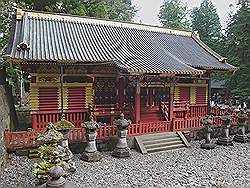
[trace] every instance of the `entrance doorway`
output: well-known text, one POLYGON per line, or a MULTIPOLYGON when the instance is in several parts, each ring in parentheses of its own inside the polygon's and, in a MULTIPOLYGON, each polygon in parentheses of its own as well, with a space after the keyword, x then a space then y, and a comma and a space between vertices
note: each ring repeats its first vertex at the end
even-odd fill
POLYGON ((168 102, 169 100, 169 88, 159 87, 145 87, 141 88, 141 107, 159 107, 161 104, 161 102, 168 102))

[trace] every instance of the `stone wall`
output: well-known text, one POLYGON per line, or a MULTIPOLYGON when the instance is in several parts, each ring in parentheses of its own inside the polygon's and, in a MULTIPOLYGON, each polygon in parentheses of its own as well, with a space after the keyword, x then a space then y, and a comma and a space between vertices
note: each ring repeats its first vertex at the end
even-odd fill
POLYGON ((12 91, 11 86, 7 84, 6 79, 6 71, 5 67, 1 66, 0 67, 0 175, 3 169, 4 169, 7 162, 7 152, 5 146, 5 141, 4 132, 6 129, 10 130, 14 130, 17 123, 17 120, 14 106, 13 102, 12 91))
POLYGON ((18 121, 18 123, 16 127, 16 131, 27 131, 28 128, 32 128, 32 120, 31 115, 29 110, 20 110, 16 112, 18 121))
POLYGON ((4 133, 5 129, 8 129, 11 123, 10 113, 10 109, 8 103, 5 86, 1 85, 0 86, 0 173, 4 168, 6 164, 7 155, 5 146, 4 137, 4 133))

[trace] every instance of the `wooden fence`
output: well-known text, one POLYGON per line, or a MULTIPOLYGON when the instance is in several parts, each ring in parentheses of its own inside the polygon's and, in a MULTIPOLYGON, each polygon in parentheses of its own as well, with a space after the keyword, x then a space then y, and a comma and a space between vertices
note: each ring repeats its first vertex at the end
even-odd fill
MULTIPOLYGON (((41 131, 33 130, 31 131, 23 131, 13 132, 5 131, 5 133, 6 147, 10 149, 18 148, 33 147, 37 146, 36 143, 36 139, 38 135, 41 131)), ((146 134, 171 131, 170 123, 167 121, 160 121, 156 122, 153 122, 137 124, 131 124, 128 129, 128 135, 131 136, 136 136, 146 134)), ((103 126, 98 129, 97 130, 97 140, 103 140, 112 138, 117 136, 117 130, 116 126, 112 125, 107 125, 109 126, 103 126)), ((70 130, 68 134, 68 138, 70 143, 83 142, 81 143, 85 142, 85 128, 75 128, 70 130)))
MULTIPOLYGON (((52 112, 44 111, 45 112, 41 111, 40 112, 32 113, 32 129, 36 131, 40 131, 45 130, 49 122, 55 123, 55 122, 59 121, 61 116, 61 112, 57 111, 50 111, 52 112)), ((82 125, 80 124, 86 120, 87 113, 86 109, 85 111, 81 111, 77 110, 78 111, 68 111, 64 112, 65 116, 66 119, 74 124, 75 127, 78 128, 82 125)))
MULTIPOLYGON (((201 110, 191 110, 191 113, 195 116, 199 117, 175 118, 174 117, 172 122, 168 121, 161 121, 142 123, 135 124, 131 124, 128 128, 128 136, 137 136, 147 134, 157 133, 162 132, 179 131, 203 128, 202 122, 203 116, 197 116, 205 113, 205 107, 201 105, 201 110)), ((21 148, 36 147, 36 140, 37 136, 40 132, 45 130, 48 122, 54 122, 59 121, 60 117, 60 112, 52 112, 49 114, 40 112, 39 114, 33 114, 32 117, 34 118, 33 121, 36 122, 35 127, 30 131, 21 131, 15 132, 5 131, 5 135, 6 147, 9 149, 21 148)), ((68 138, 70 143, 85 142, 85 128, 80 128, 80 124, 85 120, 87 113, 83 111, 81 112, 65 112, 66 119, 74 123, 76 128, 69 130, 68 138)), ((109 125, 101 127, 97 131, 97 139, 102 140, 109 139, 117 136, 117 128, 113 125, 109 125)), ((222 125, 222 120, 220 120, 219 116, 225 113, 226 109, 212 109, 212 112, 216 115, 213 120, 217 126, 222 125)), ((232 123, 233 125, 237 124, 237 112, 233 111, 227 111, 232 117, 232 123)), ((250 113, 248 113, 248 123, 250 123, 250 113)))

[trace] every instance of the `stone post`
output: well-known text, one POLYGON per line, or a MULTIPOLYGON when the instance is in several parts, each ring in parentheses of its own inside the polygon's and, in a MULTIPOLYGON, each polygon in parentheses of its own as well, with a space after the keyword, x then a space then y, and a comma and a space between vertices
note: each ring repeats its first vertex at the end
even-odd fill
POLYGON ((212 115, 208 115, 202 122, 204 124, 205 128, 206 135, 206 139, 205 143, 203 143, 201 144, 201 148, 206 149, 213 149, 215 148, 215 144, 211 142, 211 138, 212 128, 213 122, 212 115))
POLYGON ((219 137, 217 143, 218 145, 231 146, 233 145, 232 140, 229 136, 229 127, 230 129, 232 119, 231 116, 226 113, 224 115, 219 118, 223 121, 223 122, 222 126, 221 126, 223 130, 223 132, 222 136, 219 137))
POLYGON ((247 124, 247 112, 243 111, 245 110, 243 109, 242 108, 238 116, 237 117, 238 130, 233 140, 236 142, 244 143, 248 142, 248 139, 246 134, 245 133, 245 127, 247 124))
POLYGON ((100 127, 101 125, 101 124, 94 121, 93 116, 90 116, 90 120, 82 124, 82 128, 83 126, 86 130, 85 129, 85 134, 86 142, 87 146, 86 146, 84 151, 81 156, 81 159, 88 162, 95 162, 100 160, 101 159, 101 155, 99 151, 97 151, 96 142, 96 138, 97 134, 96 129, 100 127))
POLYGON ((114 121, 114 123, 117 127, 118 135, 118 140, 115 148, 112 154, 114 156, 120 158, 124 158, 129 157, 131 156, 129 146, 128 148, 127 141, 126 137, 128 132, 127 128, 131 123, 131 121, 124 118, 124 114, 121 114, 120 117, 120 119, 114 121))

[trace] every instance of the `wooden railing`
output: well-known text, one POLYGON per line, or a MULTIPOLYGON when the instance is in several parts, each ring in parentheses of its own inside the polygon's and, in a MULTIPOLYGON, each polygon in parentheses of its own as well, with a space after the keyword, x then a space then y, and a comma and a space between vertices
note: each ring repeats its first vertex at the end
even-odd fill
POLYGON ((188 130, 195 128, 199 128, 203 127, 202 123, 201 122, 201 118, 197 117, 198 118, 186 119, 173 119, 173 127, 172 131, 188 130))
POLYGON ((10 149, 13 148, 20 148, 33 147, 37 145, 36 143, 36 139, 39 132, 35 131, 24 131, 12 132, 6 131, 4 132, 5 138, 6 148, 10 149))
MULTIPOLYGON (((57 111, 41 111, 37 112, 31 112, 32 118, 32 129, 38 131, 40 131, 45 130, 49 122, 55 123, 56 122, 60 120, 61 116, 61 112, 57 111)), ((80 127, 82 122, 84 122, 87 116, 88 112, 87 108, 86 110, 78 111, 80 110, 74 111, 68 111, 64 112, 65 116, 66 119, 74 124, 75 127, 80 127)))
MULTIPOLYGON (((205 116, 199 117, 177 118, 173 118, 173 122, 165 121, 161 121, 142 123, 135 124, 131 124, 128 128, 128 136, 135 136, 154 133, 175 131, 179 131, 195 129, 203 127, 202 120, 205 116)), ((39 132, 45 130, 46 126, 45 122, 54 122, 60 120, 60 114, 58 111, 57 113, 43 114, 35 114, 37 119, 36 122, 38 122, 36 129, 29 131, 23 131, 13 132, 5 131, 5 135, 6 147, 9 149, 21 148, 26 147, 32 147, 37 146, 36 139, 39 132)), ((67 119, 75 124, 75 128, 70 130, 68 136, 69 142, 72 143, 80 142, 81 143, 85 142, 85 128, 80 128, 80 124, 84 121, 86 116, 86 112, 82 112, 82 114, 73 115, 69 112, 65 112, 67 119)), ((97 131, 97 139, 102 140, 109 139, 117 136, 117 128, 113 125, 109 125, 101 127, 97 131)), ((223 122, 218 116, 214 116, 213 120, 217 126, 221 126, 223 122)), ((232 124, 235 125, 237 124, 237 112, 231 112, 232 120, 232 124)), ((222 114, 226 111, 217 109, 216 114, 222 114)), ((248 123, 250 120, 250 113, 248 113, 248 123)), ((201 112, 195 112, 197 115, 201 112)))
POLYGON ((175 101, 173 104, 173 111, 174 117, 179 118, 187 118, 187 117, 189 110, 189 101, 175 101))
MULTIPOLYGON (((37 136, 39 133, 39 131, 31 130, 33 131, 23 131, 13 132, 5 131, 5 133, 6 147, 10 149, 17 148, 29 147, 33 147, 37 146, 36 140, 37 136)), ((128 135, 131 136, 136 136, 146 134, 162 132, 167 132, 171 131, 170 123, 167 121, 160 121, 156 122, 153 122, 137 124, 131 124, 128 129, 128 135)), ((98 129, 97 130, 97 140, 103 140, 112 138, 117 136, 117 130, 116 126, 112 125, 106 125, 108 126, 103 126, 98 129)), ((82 143, 85 142, 85 128, 74 128, 69 131, 68 135, 68 139, 70 143, 74 143, 78 142, 82 143)))
POLYGON ((206 116, 208 113, 208 108, 206 104, 202 105, 190 105, 189 108, 189 112, 188 117, 199 117, 206 116))
MULTIPOLYGON (((173 119, 173 123, 172 121, 173 126, 171 127, 173 127, 172 131, 181 131, 195 129, 203 128, 204 127, 202 122, 205 117, 194 117, 196 118, 179 119, 173 119)), ((223 123, 223 122, 220 118, 220 116, 215 116, 214 118, 213 116, 214 127, 218 127, 222 125, 223 123)), ((232 116, 232 120, 231 124, 234 125, 238 124, 237 123, 237 118, 236 116, 232 116)))

